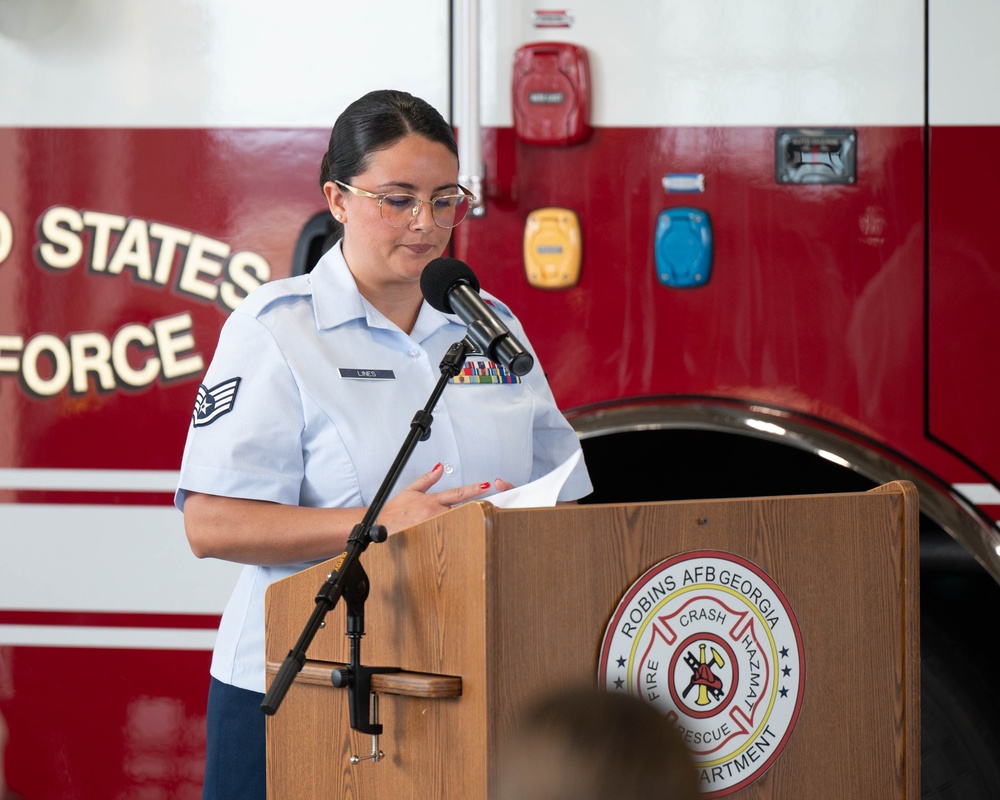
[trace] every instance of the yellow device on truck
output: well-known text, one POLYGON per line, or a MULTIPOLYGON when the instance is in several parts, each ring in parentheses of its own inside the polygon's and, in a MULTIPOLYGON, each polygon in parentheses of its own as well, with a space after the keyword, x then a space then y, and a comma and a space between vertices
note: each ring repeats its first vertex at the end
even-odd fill
POLYGON ((523 246, 526 277, 530 284, 538 288, 557 289, 573 287, 579 280, 581 261, 581 232, 578 218, 575 212, 567 208, 549 207, 533 210, 526 220, 523 246))

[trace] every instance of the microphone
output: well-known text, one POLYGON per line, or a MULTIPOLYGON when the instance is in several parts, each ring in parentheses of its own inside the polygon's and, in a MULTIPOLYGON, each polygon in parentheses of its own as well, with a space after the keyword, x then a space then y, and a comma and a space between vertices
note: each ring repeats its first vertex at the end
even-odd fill
POLYGON ((435 309, 445 313, 457 314, 468 327, 468 336, 477 347, 492 360, 500 363, 517 376, 525 375, 533 368, 534 360, 532 356, 511 333, 493 309, 483 301, 479 294, 480 284, 475 274, 469 266, 460 260, 440 256, 430 261, 421 274, 420 286, 425 299, 435 309))

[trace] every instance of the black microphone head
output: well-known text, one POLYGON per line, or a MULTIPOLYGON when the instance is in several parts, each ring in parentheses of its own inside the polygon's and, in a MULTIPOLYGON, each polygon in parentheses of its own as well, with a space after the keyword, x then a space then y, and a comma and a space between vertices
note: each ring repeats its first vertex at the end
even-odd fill
POLYGON ((421 275, 420 284, 422 293, 426 301, 435 309, 445 313, 454 313, 449 300, 449 292, 457 283, 465 283, 469 285, 478 293, 480 289, 480 284, 473 270, 465 263, 457 259, 446 257, 438 257, 428 262, 421 275))

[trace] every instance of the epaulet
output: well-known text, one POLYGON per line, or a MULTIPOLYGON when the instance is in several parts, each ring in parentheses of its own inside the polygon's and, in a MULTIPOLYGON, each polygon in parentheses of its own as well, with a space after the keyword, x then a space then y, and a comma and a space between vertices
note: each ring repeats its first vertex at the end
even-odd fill
POLYGON ((257 287, 237 306, 236 312, 254 317, 258 317, 273 305, 311 296, 312 292, 311 282, 309 274, 267 282, 257 287))
POLYGON ((514 315, 510 308, 503 302, 485 290, 481 290, 479 293, 485 303, 495 310, 500 312, 509 317, 514 317, 514 315))

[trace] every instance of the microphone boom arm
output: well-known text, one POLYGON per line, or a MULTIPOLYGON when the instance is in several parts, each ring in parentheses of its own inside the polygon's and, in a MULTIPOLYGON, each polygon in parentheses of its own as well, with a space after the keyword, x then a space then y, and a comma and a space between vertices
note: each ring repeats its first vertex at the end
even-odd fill
POLYGON ((441 374, 424 408, 416 413, 406 438, 389 471, 360 523, 353 528, 344 551, 337 559, 334 569, 316 595, 316 605, 296 644, 285 658, 260 707, 266 715, 275 714, 295 678, 305 664, 306 650, 323 623, 324 618, 343 595, 348 607, 348 635, 351 640, 351 663, 345 668, 334 670, 331 679, 334 685, 348 689, 351 727, 363 733, 381 734, 382 726, 370 720, 370 680, 371 674, 398 671, 397 667, 363 667, 360 662, 360 640, 364 633, 364 602, 369 592, 368 578, 360 563, 360 556, 372 542, 382 543, 389 535, 384 526, 374 524, 376 519, 418 442, 427 440, 431 435, 432 412, 449 381, 459 374, 468 354, 474 350, 476 343, 467 337, 450 347, 440 363, 441 374))

